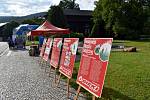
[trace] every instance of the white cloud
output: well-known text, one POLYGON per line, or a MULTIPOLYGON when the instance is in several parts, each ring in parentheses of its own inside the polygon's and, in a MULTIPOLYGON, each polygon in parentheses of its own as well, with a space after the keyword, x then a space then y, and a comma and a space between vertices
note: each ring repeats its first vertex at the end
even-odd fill
MULTIPOLYGON (((51 4, 52 5, 58 5, 60 1, 61 0, 1 0, 0 3, 0 16, 23 16, 35 13, 41 12, 48 11, 48 10, 51 4)), ((94 8, 94 4, 93 4, 95 0, 76 0, 76 3, 78 3, 81 9, 84 10, 93 10, 94 8)))
POLYGON ((51 4, 51 1, 49 0, 28 0, 30 1, 26 0, 10 0, 8 1, 2 0, 0 4, 1 8, 0 9, 0 13, 1 11, 0 16, 10 15, 8 16, 22 16, 35 13, 39 12, 43 12, 48 10, 51 4))
POLYGON ((60 1, 61 0, 51 0, 53 6, 54 5, 58 5, 60 1))
POLYGON ((79 4, 80 8, 80 9, 85 10, 94 10, 95 5, 94 7, 94 1, 98 1, 96 0, 77 0, 75 1, 79 4))

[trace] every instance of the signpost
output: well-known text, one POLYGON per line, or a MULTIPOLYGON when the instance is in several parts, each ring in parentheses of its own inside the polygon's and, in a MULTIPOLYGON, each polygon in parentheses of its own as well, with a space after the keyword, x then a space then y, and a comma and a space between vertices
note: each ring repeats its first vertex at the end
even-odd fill
POLYGON ((48 38, 46 45, 46 47, 43 58, 45 61, 48 61, 49 56, 52 44, 53 41, 52 38, 48 38))
POLYGON ((65 75, 68 79, 67 84, 67 97, 69 97, 69 82, 72 76, 74 64, 76 55, 77 47, 78 47, 78 43, 79 39, 77 38, 65 38, 64 41, 62 52, 61 58, 59 71, 60 73, 58 80, 58 85, 60 80, 61 74, 65 75))
POLYGON ((62 44, 62 40, 64 39, 61 38, 54 38, 53 45, 51 58, 50 63, 50 71, 49 75, 50 77, 51 70, 51 66, 55 68, 55 84, 56 82, 56 69, 58 68, 60 53, 62 44))
POLYGON ((41 65, 42 64, 43 66, 43 57, 46 45, 46 43, 47 39, 45 37, 43 43, 43 44, 40 51, 40 57, 39 64, 41 65))
POLYGON ((45 72, 46 72, 47 65, 48 63, 47 62, 49 58, 50 53, 53 40, 52 38, 48 38, 48 40, 47 40, 44 54, 43 59, 42 68, 45 64, 45 72), (45 60, 45 63, 44 62, 45 60))
POLYGON ((46 44, 47 39, 45 37, 43 43, 40 53, 40 57, 43 57, 46 44))
POLYGON ((108 63, 109 59, 110 51, 111 51, 111 47, 113 39, 111 38, 85 38, 84 40, 84 44, 83 48, 82 53, 80 64, 80 67, 78 73, 77 81, 76 81, 79 85, 76 97, 73 99, 76 100, 79 94, 80 88, 82 87, 88 91, 92 94, 93 94, 93 100, 95 100, 95 96, 97 97, 101 97, 103 85, 104 85, 104 80, 106 73, 108 63))
POLYGON ((78 47, 78 43, 79 39, 77 38, 65 38, 64 41, 64 43, 62 51, 61 59, 59 71, 63 74, 68 78, 70 79, 72 76, 74 64, 76 55, 77 47, 78 47))

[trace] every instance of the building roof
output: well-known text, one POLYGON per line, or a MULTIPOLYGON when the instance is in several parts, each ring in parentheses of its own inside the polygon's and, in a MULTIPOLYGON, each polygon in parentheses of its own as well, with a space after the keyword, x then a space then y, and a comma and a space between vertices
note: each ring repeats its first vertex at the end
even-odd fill
POLYGON ((64 9, 64 15, 70 15, 83 16, 92 16, 92 12, 94 12, 89 10, 85 10, 71 9, 64 9))
POLYGON ((6 23, 0 23, 0 27, 1 27, 7 24, 9 22, 4 22, 6 23))

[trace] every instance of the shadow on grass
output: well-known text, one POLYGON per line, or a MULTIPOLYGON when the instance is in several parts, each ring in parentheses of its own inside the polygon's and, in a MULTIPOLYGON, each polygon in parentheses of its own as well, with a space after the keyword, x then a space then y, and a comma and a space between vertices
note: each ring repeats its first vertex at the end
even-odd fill
POLYGON ((150 42, 150 40, 133 40, 133 42, 150 42))
POLYGON ((126 41, 123 40, 119 41, 113 41, 113 43, 129 43, 129 41, 126 41))
MULTIPOLYGON (((104 87, 103 90, 101 98, 96 98, 96 100, 136 100, 134 99, 129 97, 121 93, 110 88, 104 87)), ((86 96, 87 100, 92 100, 92 94, 85 90, 86 89, 81 88, 80 93, 84 94, 86 96)))
MULTIPOLYGON (((133 99, 117 91, 107 87, 104 87, 103 90, 102 94, 102 98, 103 98, 107 100, 136 100, 134 99, 133 99)), ((100 98, 99 100, 101 100, 100 98)))
MULTIPOLYGON (((96 100, 136 100, 134 99, 129 97, 123 94, 118 91, 111 89, 112 88, 103 87, 102 95, 101 98, 96 98, 96 100)), ((83 88, 81 88, 80 92, 86 96, 87 100, 92 100, 92 94, 87 91, 83 88)), ((80 85, 77 85, 74 81, 70 80, 72 81, 70 82, 72 87, 77 90, 77 87, 80 85)))

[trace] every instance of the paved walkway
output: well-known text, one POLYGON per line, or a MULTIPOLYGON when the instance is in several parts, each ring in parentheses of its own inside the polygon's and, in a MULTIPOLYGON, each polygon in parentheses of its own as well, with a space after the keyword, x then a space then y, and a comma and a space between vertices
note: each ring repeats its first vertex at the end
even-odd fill
POLYGON ((9 47, 7 42, 0 42, 0 56, 2 56, 5 52, 7 48, 8 50, 8 46, 9 47))
MULTIPOLYGON (((28 56, 28 51, 26 50, 21 51, 17 50, 19 51, 9 51, 7 54, 0 57, 0 100, 67 100, 66 91, 66 84, 63 80, 58 87, 54 87, 53 84, 54 77, 54 73, 51 74, 51 77, 48 76, 48 73, 45 73, 45 70, 40 67, 38 63, 38 57, 32 57, 28 56)), ((74 97, 76 92, 75 90, 71 88, 70 98, 72 98, 74 97)), ((82 96, 80 96, 78 100, 87 100, 82 96)))

